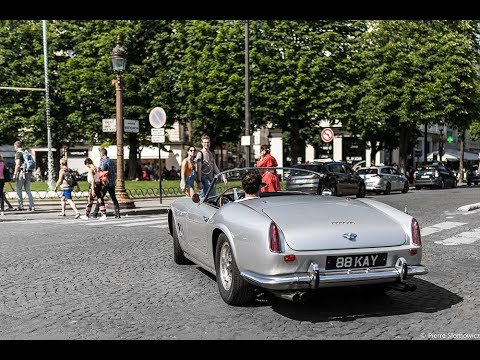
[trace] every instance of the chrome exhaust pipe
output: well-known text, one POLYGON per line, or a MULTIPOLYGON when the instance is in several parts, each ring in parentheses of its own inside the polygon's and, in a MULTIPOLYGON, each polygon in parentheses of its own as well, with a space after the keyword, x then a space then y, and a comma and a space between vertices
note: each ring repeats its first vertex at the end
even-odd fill
POLYGON ((418 287, 414 284, 410 284, 404 283, 397 282, 399 283, 394 283, 389 285, 389 288, 395 290, 405 292, 411 291, 415 291, 417 288, 418 287))
POLYGON ((296 291, 288 291, 290 292, 282 291, 271 291, 271 293, 277 297, 285 299, 291 301, 295 303, 300 303, 305 302, 307 298, 307 294, 306 292, 296 291))

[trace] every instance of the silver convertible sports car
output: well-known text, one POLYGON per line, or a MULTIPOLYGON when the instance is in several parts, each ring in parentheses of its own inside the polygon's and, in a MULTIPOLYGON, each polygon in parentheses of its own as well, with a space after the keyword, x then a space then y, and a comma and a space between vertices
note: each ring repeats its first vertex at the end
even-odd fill
POLYGON ((228 305, 241 305, 254 300, 256 290, 271 291, 274 295, 294 301, 299 300, 315 289, 343 286, 361 286, 382 291, 390 289, 405 291, 414 290, 416 286, 408 281, 412 276, 427 274, 427 268, 422 265, 422 248, 419 224, 415 218, 386 204, 369 199, 334 197, 326 190, 321 196, 295 191, 286 191, 291 173, 300 169, 284 168, 242 168, 223 171, 215 177, 204 199, 197 196, 177 198, 172 204, 168 214, 169 231, 173 239, 173 257, 176 264, 196 264, 216 276, 220 295, 228 305), (277 192, 261 192, 259 197, 244 199, 245 193, 242 189, 242 178, 247 169, 276 173, 280 181, 281 190, 277 192))

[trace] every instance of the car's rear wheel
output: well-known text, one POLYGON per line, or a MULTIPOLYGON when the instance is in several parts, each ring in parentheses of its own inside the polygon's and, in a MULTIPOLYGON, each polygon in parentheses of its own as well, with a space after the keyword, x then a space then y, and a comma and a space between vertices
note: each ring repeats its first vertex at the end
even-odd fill
POLYGON ((252 301, 254 296, 254 287, 245 280, 240 274, 229 241, 225 234, 221 234, 218 239, 215 257, 216 275, 219 291, 222 298, 228 305, 241 305, 252 301))
POLYGON ((404 186, 402 192, 403 193, 407 193, 409 190, 409 183, 407 180, 404 184, 404 186))
POLYGON ((391 191, 391 184, 388 182, 386 185, 386 187, 384 193, 385 195, 389 195, 391 191))
POLYGON ((364 198, 366 194, 366 189, 364 184, 360 184, 358 191, 356 195, 357 198, 364 198))
POLYGON ((191 261, 186 258, 179 242, 177 228, 177 223, 173 219, 172 226, 172 234, 174 251, 173 256, 174 261, 176 264, 183 265, 191 264, 191 261))

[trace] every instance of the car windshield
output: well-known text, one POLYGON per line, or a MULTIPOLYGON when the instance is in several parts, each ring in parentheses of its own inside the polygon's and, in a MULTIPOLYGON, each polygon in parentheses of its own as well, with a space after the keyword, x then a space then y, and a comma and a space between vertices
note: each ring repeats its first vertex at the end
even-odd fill
POLYGON ((374 174, 378 174, 378 169, 376 168, 363 168, 358 170, 357 173, 361 175, 374 174))
POLYGON ((319 184, 319 180, 323 175, 308 169, 280 167, 250 167, 248 168, 237 168, 226 170, 216 175, 213 179, 212 184, 203 200, 218 205, 219 197, 225 198, 220 201, 233 201, 241 199, 245 196, 245 192, 242 186, 242 181, 247 171, 257 170, 262 176, 262 184, 260 197, 283 196, 317 193, 317 188, 319 184))

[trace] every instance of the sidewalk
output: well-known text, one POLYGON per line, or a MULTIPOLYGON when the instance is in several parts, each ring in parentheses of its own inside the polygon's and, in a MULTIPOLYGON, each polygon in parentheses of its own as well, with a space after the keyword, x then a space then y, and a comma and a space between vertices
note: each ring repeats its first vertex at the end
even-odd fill
MULTIPOLYGON (((0 217, 0 222, 12 220, 27 220, 51 218, 59 218, 58 215, 61 211, 60 199, 35 199, 35 211, 28 211, 28 203, 28 199, 24 199, 24 206, 27 210, 21 211, 8 211, 5 203, 5 215, 0 217)), ((166 214, 171 204, 177 197, 162 197, 162 204, 159 197, 139 198, 133 199, 135 207, 130 209, 120 207, 120 212, 121 216, 141 215, 152 214, 166 214)), ((85 213, 86 199, 74 199, 77 208, 82 215, 85 213)), ((110 199, 106 201, 108 219, 114 217, 113 204, 110 199)), ((66 218, 72 218, 75 214, 67 202, 66 209, 66 218)), ((14 208, 19 205, 17 199, 9 200, 14 208)))

